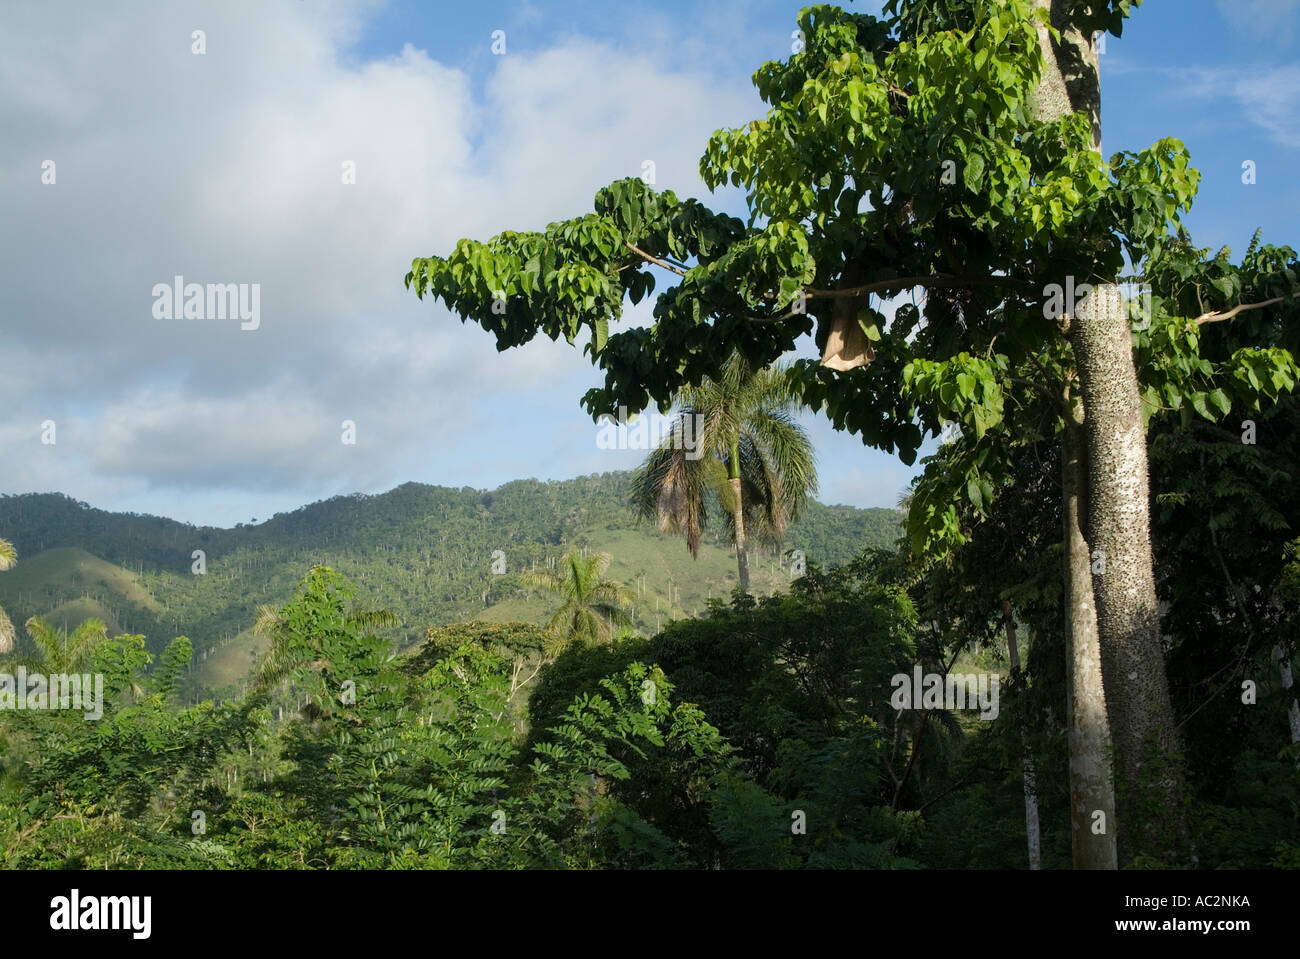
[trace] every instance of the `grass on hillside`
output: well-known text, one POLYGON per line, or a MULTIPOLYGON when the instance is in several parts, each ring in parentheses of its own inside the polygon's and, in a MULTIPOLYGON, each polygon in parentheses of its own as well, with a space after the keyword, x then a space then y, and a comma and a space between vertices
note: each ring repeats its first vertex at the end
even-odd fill
POLYGON ((163 608, 128 570, 101 559, 82 549, 65 547, 47 550, 30 557, 20 557, 19 563, 0 577, 0 604, 18 606, 33 602, 40 606, 39 597, 65 597, 65 601, 81 595, 107 594, 156 614, 163 608))

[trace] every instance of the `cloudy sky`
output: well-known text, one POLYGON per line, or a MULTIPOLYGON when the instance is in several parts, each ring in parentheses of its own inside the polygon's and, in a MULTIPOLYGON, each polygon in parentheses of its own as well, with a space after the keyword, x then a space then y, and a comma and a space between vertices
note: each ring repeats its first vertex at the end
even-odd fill
MULTIPOLYGON (((60 491, 103 508, 155 513, 193 522, 232 526, 341 492, 380 492, 407 480, 487 489, 519 477, 561 478, 634 466, 640 454, 597 449, 595 428, 577 401, 600 377, 577 350, 543 341, 499 355, 490 336, 405 291, 401 280, 414 255, 445 254, 459 237, 533 228, 589 210, 595 190, 654 161, 658 187, 702 197, 697 161, 709 133, 761 114, 748 75, 762 61, 787 56, 798 3, 752 0, 618 4, 560 0, 461 3, 294 0, 69 3, 5 0, 0 24, 0 492, 60 491), (153 289, 178 275, 187 282, 260 284, 260 327, 241 331, 239 319, 155 319, 153 289), (356 423, 356 445, 341 443, 342 421, 356 423), (491 51, 497 30, 505 32, 505 53, 491 51), (355 184, 342 183, 345 162, 355 168, 355 184)), ((1201 245, 1244 247, 1256 226, 1272 241, 1300 246, 1300 0, 1148 0, 1102 58, 1105 150, 1137 149, 1167 134, 1183 138, 1205 178, 1191 225, 1201 245), (1256 163, 1257 184, 1240 182, 1245 160, 1256 163)), ((809 415, 827 502, 893 506, 912 471, 809 415)), ((723 194, 710 203, 738 214, 739 197, 723 194)))

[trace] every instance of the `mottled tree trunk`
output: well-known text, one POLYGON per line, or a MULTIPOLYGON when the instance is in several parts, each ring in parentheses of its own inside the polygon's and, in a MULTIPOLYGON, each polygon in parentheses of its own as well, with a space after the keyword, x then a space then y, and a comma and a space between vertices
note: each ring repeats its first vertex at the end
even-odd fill
POLYGON ((1062 437, 1062 493, 1065 552, 1063 600, 1066 638, 1066 679, 1070 799, 1073 861, 1075 869, 1116 869, 1118 865, 1109 725, 1103 681, 1097 616, 1094 604, 1089 548, 1083 525, 1086 512, 1086 477, 1081 409, 1068 417, 1062 437))
POLYGON ((1094 580, 1103 673, 1120 780, 1118 837, 1121 861, 1128 864, 1138 852, 1172 865, 1184 865, 1190 857, 1190 837, 1182 804, 1181 758, 1162 651, 1150 534, 1147 450, 1125 301, 1117 285, 1097 286, 1071 325, 1070 337, 1086 406, 1089 541, 1103 571, 1094 580))
MULTIPOLYGON (((1190 855, 1189 832, 1182 803, 1181 761, 1160 640, 1149 519, 1149 488, 1146 442, 1126 308, 1118 286, 1103 282, 1069 317, 1068 335, 1079 375, 1086 413, 1082 429, 1086 446, 1088 542, 1106 565, 1093 582, 1107 710, 1115 750, 1119 790, 1118 845, 1121 862, 1127 863, 1140 853, 1174 865, 1186 862, 1190 855)), ((1036 95, 1037 117, 1049 121, 1074 111, 1086 111, 1092 119, 1094 148, 1100 153, 1100 93, 1097 49, 1094 40, 1068 27, 1070 0, 1034 0, 1035 6, 1048 9, 1061 37, 1058 43, 1040 26, 1040 44, 1045 58, 1044 75, 1036 95)), ((1092 282, 1092 277, 1075 277, 1075 285, 1092 282)))

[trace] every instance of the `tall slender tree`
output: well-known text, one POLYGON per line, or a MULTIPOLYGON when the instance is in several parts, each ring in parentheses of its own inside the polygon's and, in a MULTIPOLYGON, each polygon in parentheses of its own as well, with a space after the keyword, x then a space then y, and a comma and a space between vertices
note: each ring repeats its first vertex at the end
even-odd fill
POLYGON ((641 515, 656 522, 660 530, 683 534, 692 556, 697 557, 711 493, 721 505, 730 540, 735 546, 740 587, 748 593, 750 583, 748 552, 751 538, 771 547, 780 547, 787 529, 817 488, 814 454, 806 432, 792 417, 798 403, 784 369, 753 369, 741 354, 733 355, 717 376, 677 392, 679 414, 668 437, 633 475, 632 500, 641 515))

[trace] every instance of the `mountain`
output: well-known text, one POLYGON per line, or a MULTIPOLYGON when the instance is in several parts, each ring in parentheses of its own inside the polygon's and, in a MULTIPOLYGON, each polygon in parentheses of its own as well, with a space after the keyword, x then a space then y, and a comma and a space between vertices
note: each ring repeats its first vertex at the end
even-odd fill
MULTIPOLYGON (((330 564, 354 582, 364 602, 392 610, 403 625, 394 636, 405 645, 422 638, 426 627, 466 619, 541 621, 551 607, 549 597, 520 588, 518 571, 556 559, 570 544, 612 554, 611 576, 635 590, 637 627, 649 633, 671 618, 700 612, 711 597, 725 597, 736 584, 735 564, 718 522, 708 529, 698 560, 692 560, 683 542, 637 520, 627 503, 630 473, 607 473, 558 482, 515 481, 491 491, 406 484, 382 494, 340 496, 232 529, 195 526, 160 517, 104 511, 55 493, 0 496, 0 535, 19 549, 19 565, 0 576, 0 603, 17 623, 32 615, 53 616, 60 627, 97 615, 113 629, 144 634, 156 652, 174 635, 189 635, 196 648, 196 682, 212 690, 243 677, 262 646, 249 631, 261 604, 280 605, 312 564, 330 564), (493 573, 494 555, 506 565, 504 574, 493 573), (202 551, 203 572, 197 573, 196 551, 202 551)), ((901 530, 899 512, 813 504, 788 532, 786 549, 802 549, 811 563, 840 564, 866 546, 891 546, 901 530)), ((753 592, 767 594, 790 581, 789 565, 774 555, 752 556, 753 592)))

